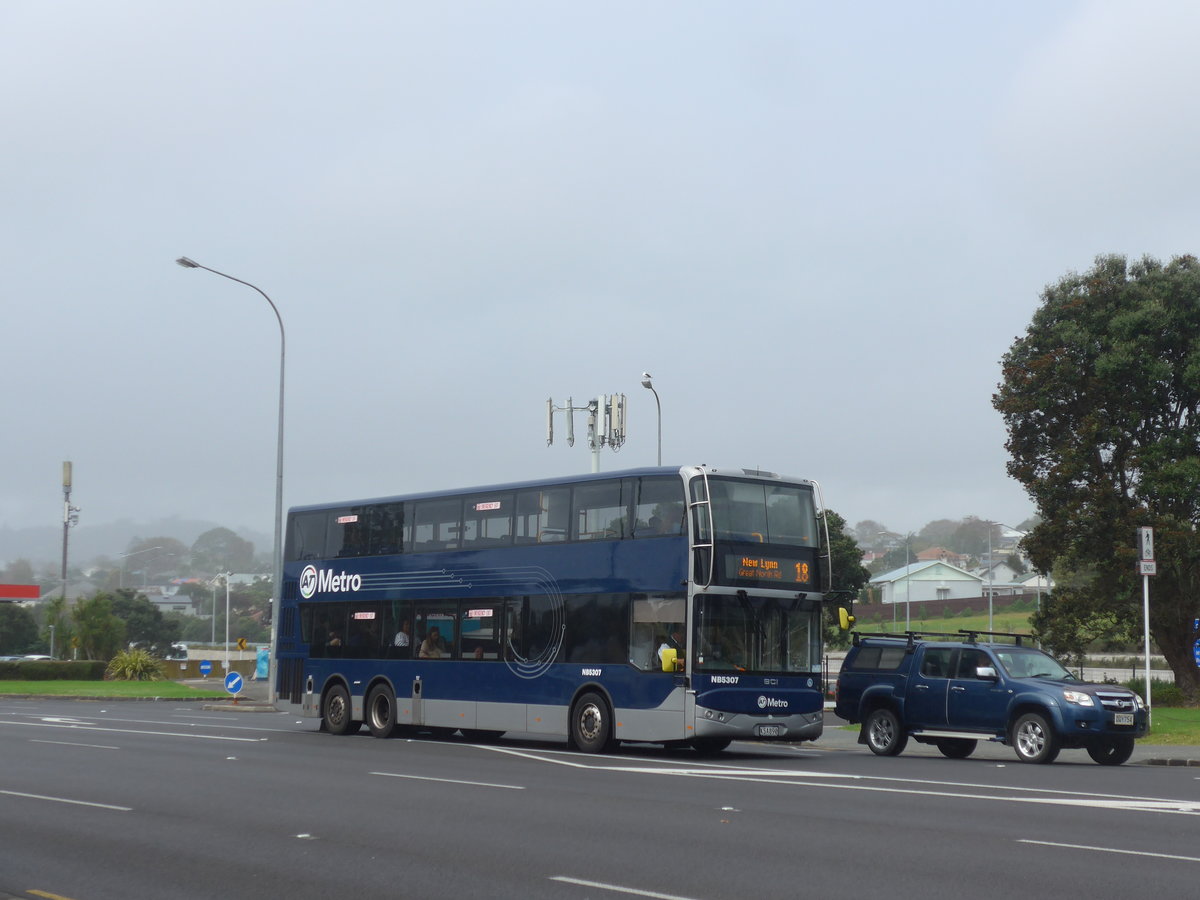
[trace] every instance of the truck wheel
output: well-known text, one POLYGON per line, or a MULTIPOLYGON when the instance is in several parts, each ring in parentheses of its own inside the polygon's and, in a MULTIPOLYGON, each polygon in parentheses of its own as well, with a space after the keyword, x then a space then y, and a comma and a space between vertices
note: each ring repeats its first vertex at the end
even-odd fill
POLYGON ((1087 746, 1087 752, 1093 761, 1101 765, 1120 765, 1127 761, 1133 753, 1135 742, 1133 737, 1120 735, 1103 738, 1087 746))
POLYGON ((976 748, 977 740, 949 738, 936 741, 937 748, 945 757, 953 759, 964 759, 970 756, 976 748))
POLYGON ((893 711, 887 708, 880 708, 871 712, 863 724, 867 744, 873 753, 882 756, 895 756, 902 752, 907 743, 908 737, 902 728, 899 719, 893 711))
POLYGON ((1017 720, 1012 731, 1012 743, 1018 759, 1022 762, 1034 764, 1048 764, 1053 762, 1059 754, 1060 748, 1058 739, 1050 727, 1046 718, 1038 713, 1026 713, 1017 720))

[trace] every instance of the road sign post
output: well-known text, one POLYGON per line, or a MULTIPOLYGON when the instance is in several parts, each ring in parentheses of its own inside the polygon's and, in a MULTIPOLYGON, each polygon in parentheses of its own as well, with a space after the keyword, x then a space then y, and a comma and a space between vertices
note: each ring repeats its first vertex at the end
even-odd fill
POLYGON ((225 690, 232 695, 234 699, 234 703, 238 703, 238 694, 242 691, 244 684, 243 677, 235 671, 231 671, 225 676, 224 683, 225 690))
POLYGON ((1149 577, 1156 574, 1156 563, 1154 557, 1154 540, 1153 527, 1138 527, 1137 539, 1139 551, 1138 570, 1143 578, 1143 599, 1145 678, 1145 698, 1148 722, 1152 724, 1152 695, 1150 669, 1150 629, 1149 625, 1150 605, 1149 577))

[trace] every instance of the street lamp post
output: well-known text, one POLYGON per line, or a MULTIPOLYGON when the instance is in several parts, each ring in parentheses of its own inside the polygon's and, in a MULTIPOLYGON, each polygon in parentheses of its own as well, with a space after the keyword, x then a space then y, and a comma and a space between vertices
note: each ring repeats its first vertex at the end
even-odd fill
POLYGON ((127 559, 132 556, 137 555, 155 550, 159 550, 163 549, 160 545, 121 555, 122 565, 119 577, 119 587, 124 588, 123 580, 125 572, 127 559))
POLYGON ((642 386, 652 391, 655 397, 657 410, 657 463, 660 467, 662 463, 661 450, 661 404, 657 393, 652 384, 651 375, 644 372, 641 381, 642 386))
POLYGON ((273 585, 271 607, 271 644, 269 680, 269 699, 274 700, 277 669, 277 644, 282 582, 282 497, 283 475, 285 365, 286 346, 285 329, 278 308, 264 291, 251 283, 195 262, 187 257, 180 257, 175 261, 182 267, 203 269, 249 287, 259 293, 269 304, 277 319, 280 335, 280 356, 278 402, 277 447, 273 563, 273 585))

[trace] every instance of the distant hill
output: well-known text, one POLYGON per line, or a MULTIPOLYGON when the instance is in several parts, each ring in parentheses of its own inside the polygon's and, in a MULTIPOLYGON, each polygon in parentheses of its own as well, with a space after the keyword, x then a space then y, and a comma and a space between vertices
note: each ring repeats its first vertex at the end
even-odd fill
MULTIPOLYGON (((140 522, 127 520, 95 525, 81 525, 71 529, 69 540, 69 561, 72 566, 84 565, 98 557, 104 556, 115 559, 125 552, 134 539, 156 537, 172 537, 190 546, 200 534, 222 525, 218 523, 174 517, 140 522)), ((19 558, 28 559, 36 568, 41 564, 62 562, 62 527, 43 527, 20 529, 0 525, 0 567, 19 558)), ((271 553, 274 537, 245 527, 229 527, 242 538, 253 542, 256 554, 271 553)))

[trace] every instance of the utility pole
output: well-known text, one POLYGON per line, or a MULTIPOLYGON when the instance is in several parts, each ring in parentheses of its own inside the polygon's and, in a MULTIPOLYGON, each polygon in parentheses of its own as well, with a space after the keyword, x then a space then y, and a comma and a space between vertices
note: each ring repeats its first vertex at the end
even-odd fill
POLYGON ((62 554, 61 572, 62 588, 62 597, 65 604, 67 589, 68 545, 69 528, 78 523, 79 508, 71 506, 70 501, 72 486, 72 461, 64 461, 62 471, 62 482, 64 498, 62 554))

